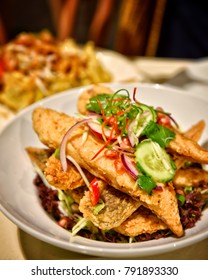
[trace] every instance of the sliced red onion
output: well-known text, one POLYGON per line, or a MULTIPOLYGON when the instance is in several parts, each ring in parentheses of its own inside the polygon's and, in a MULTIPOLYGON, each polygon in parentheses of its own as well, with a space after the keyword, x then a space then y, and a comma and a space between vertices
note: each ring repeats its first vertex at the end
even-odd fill
POLYGON ((140 103, 136 98, 136 94, 137 88, 135 86, 133 93, 133 99, 135 103, 140 104, 140 103))
POLYGON ((66 152, 66 148, 67 142, 70 136, 74 129, 76 129, 76 128, 84 123, 87 123, 92 119, 90 118, 86 119, 80 121, 76 123, 71 127, 70 128, 65 134, 61 142, 60 147, 60 160, 63 171, 67 172, 67 165, 66 152))
POLYGON ((86 115, 89 117, 101 118, 102 116, 99 114, 94 112, 90 112, 86 115))
MULTIPOLYGON (((126 144, 125 143, 122 138, 123 137, 119 136, 117 138, 120 149, 120 151, 132 153, 136 152, 135 151, 135 149, 131 146, 133 145, 126 144)), ((129 143, 131 144, 131 142, 129 143)))
POLYGON ((138 175, 139 175, 139 171, 136 168, 134 164, 130 158, 124 154, 121 154, 121 159, 124 166, 128 173, 136 180, 138 175))
POLYGON ((176 128, 179 128, 179 126, 175 119, 170 115, 168 115, 168 116, 173 123, 175 124, 176 128))
MULTIPOLYGON (((93 121, 89 121, 88 124, 88 125, 90 129, 93 134, 101 139, 110 138, 111 134, 111 130, 107 128, 104 128, 104 136, 103 133, 102 128, 100 124, 93 121)), ((114 140, 117 138, 113 136, 112 135, 111 139, 114 140)))
POLYGON ((154 188, 154 190, 159 192, 163 191, 163 187, 158 185, 154 188))
POLYGON ((88 122, 88 125, 92 133, 96 136, 101 139, 103 139, 102 130, 101 125, 98 123, 91 121, 92 122, 88 122))
POLYGON ((115 149, 118 153, 127 155, 131 157, 134 156, 135 149, 131 148, 133 149, 130 151, 125 150, 120 147, 121 146, 116 145, 112 147, 114 148, 112 149, 115 149))
POLYGON ((169 114, 165 112, 164 111, 162 107, 157 107, 156 110, 161 113, 167 116, 170 120, 171 121, 175 124, 176 128, 179 128, 179 126, 175 119, 169 114))
POLYGON ((67 159, 72 162, 75 167, 76 167, 84 181, 87 187, 90 189, 90 184, 86 176, 81 167, 72 157, 67 155, 67 159))

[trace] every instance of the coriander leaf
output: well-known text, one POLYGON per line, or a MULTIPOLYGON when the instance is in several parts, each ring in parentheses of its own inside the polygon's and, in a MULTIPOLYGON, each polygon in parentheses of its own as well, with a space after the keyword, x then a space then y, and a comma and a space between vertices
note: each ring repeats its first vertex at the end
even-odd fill
POLYGON ((100 104, 101 104, 104 110, 107 106, 107 100, 111 99, 109 94, 102 93, 104 94, 101 94, 94 96, 93 97, 89 99, 89 103, 86 106, 87 110, 95 112, 99 114, 101 113, 101 109, 100 104))
POLYGON ((166 148, 169 144, 170 141, 174 139, 175 135, 175 133, 171 130, 166 127, 163 126, 152 121, 150 121, 148 125, 146 127, 143 133, 145 135, 149 138, 158 143, 162 148, 166 148))
POLYGON ((139 175, 137 181, 137 182, 141 189, 146 191, 149 195, 151 193, 152 189, 154 189, 156 187, 156 183, 148 176, 143 175, 139 175))
POLYGON ((86 106, 87 110, 95 112, 99 114, 103 113, 101 112, 102 108, 104 110, 106 115, 113 115, 117 113, 117 111, 116 107, 120 105, 120 107, 122 103, 122 106, 124 102, 118 102, 114 102, 112 107, 112 102, 117 99, 122 98, 122 99, 126 99, 128 98, 124 95, 119 95, 117 94, 115 99, 113 99, 113 96, 115 96, 115 94, 109 94, 104 93, 93 96, 89 99, 89 103, 86 106), (115 112, 112 111, 115 110, 115 112))

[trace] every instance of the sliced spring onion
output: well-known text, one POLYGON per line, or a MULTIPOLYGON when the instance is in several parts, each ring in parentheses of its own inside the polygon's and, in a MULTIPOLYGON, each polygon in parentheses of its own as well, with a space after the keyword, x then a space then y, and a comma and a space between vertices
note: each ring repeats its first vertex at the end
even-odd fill
POLYGON ((86 227, 89 221, 85 218, 81 218, 77 224, 72 228, 72 236, 74 236, 82 229, 86 227))
POLYGON ((155 122, 156 120, 156 114, 153 108, 148 106, 144 104, 140 104, 139 106, 140 110, 136 117, 130 124, 128 128, 128 137, 130 142, 132 146, 133 147, 138 144, 138 139, 142 134, 144 130, 149 123, 150 121, 155 122))
POLYGON ((179 200, 181 205, 185 205, 184 204, 186 201, 186 197, 184 195, 180 194, 177 193, 176 196, 178 200, 179 200))
POLYGON ((100 199, 98 204, 94 207, 93 211, 94 215, 98 215, 101 210, 105 208, 105 204, 103 200, 100 199))

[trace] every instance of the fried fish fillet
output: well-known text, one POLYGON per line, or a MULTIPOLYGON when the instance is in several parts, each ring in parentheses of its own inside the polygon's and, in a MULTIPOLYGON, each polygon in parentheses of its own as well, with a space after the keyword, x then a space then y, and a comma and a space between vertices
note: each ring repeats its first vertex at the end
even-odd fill
POLYGON ((168 229, 167 225, 157 218, 157 216, 153 214, 150 210, 142 206, 141 206, 126 220, 119 226, 113 229, 116 231, 124 235, 133 237, 142 234, 146 233, 151 234, 159 230, 163 230, 168 229))
POLYGON ((106 205, 99 213, 95 214, 94 211, 94 207, 91 202, 90 195, 89 191, 85 193, 84 197, 81 199, 80 203, 79 208, 85 218, 89 219, 94 225, 103 230, 109 230, 115 227, 117 227, 129 217, 132 213, 138 209, 141 204, 139 201, 134 199, 128 195, 114 188, 109 186, 104 182, 99 180, 100 197, 106 205))
POLYGON ((94 208, 91 203, 90 199, 89 192, 86 192, 83 198, 81 199, 79 208, 85 218, 89 219, 94 225, 103 230, 108 230, 113 229, 118 232, 127 236, 136 236, 144 233, 148 233, 150 234, 159 230, 163 230, 168 228, 166 224, 164 223, 155 215, 148 209, 142 206, 141 207, 141 202, 133 199, 128 195, 119 191, 105 183, 105 184, 101 189, 101 199, 105 202, 105 207, 98 214, 94 212, 94 208))
MULTIPOLYGON (((74 189, 85 185, 84 181, 82 177, 76 168, 72 163, 68 162, 68 168, 67 172, 63 172, 61 167, 60 160, 57 159, 54 154, 54 150, 52 149, 46 149, 30 147, 27 147, 26 150, 33 164, 36 164, 41 170, 44 173, 45 177, 49 184, 57 188, 64 190, 74 189)), ((86 175, 86 176, 90 181, 94 178, 93 177, 89 172, 85 171, 86 175)))
POLYGON ((182 156, 186 157, 187 160, 204 164, 208 164, 208 151, 203 148, 196 142, 186 137, 180 133, 176 132, 175 134, 175 138, 171 141, 170 142, 168 148, 171 150, 175 153, 182 156))
MULTIPOLYGON (((54 150, 52 149, 47 149, 32 147, 28 147, 27 146, 26 151, 34 167, 36 172, 43 178, 45 171, 46 170, 48 161, 50 157, 53 157, 54 150), (40 172, 37 172, 39 168, 40 172), (41 172, 42 174, 39 173, 41 172)), ((68 180, 67 185, 70 186, 71 182, 74 188, 74 172, 78 172, 76 177, 78 178, 76 188, 66 189, 63 184, 59 183, 58 186, 61 189, 65 190, 72 198, 76 203, 80 203, 79 202, 84 195, 84 194, 87 189, 82 181, 81 181, 79 185, 79 176, 81 179, 81 177, 78 171, 69 168, 66 176, 68 180), (72 179, 70 175, 70 174, 72 174, 72 179)), ((54 183, 54 179, 52 182, 48 181, 45 177, 44 183, 49 183, 49 185, 54 186, 55 184, 50 183, 54 183)), ((59 172, 61 178, 55 178, 58 180, 63 183, 63 175, 59 172)), ((60 165, 60 161, 58 164, 60 165)))
MULTIPOLYGON (((44 172, 46 179, 50 184, 57 188, 64 190, 74 189, 78 187, 86 185, 82 177, 77 169, 72 163, 68 162, 68 168, 67 172, 63 172, 60 162, 60 160, 56 158, 54 154, 48 158, 44 172)), ((85 171, 84 172, 86 176, 89 180, 90 182, 93 178, 93 177, 89 172, 85 171)))
POLYGON ((208 172, 204 170, 197 168, 189 167, 191 168, 182 169, 178 170, 173 180, 173 183, 176 189, 177 188, 191 187, 193 186, 197 187, 201 184, 206 183, 207 185, 208 181, 208 172))
POLYGON ((47 149, 32 147, 28 147, 27 146, 26 151, 32 163, 38 167, 42 172, 44 172, 48 158, 52 155, 53 151, 53 149, 47 149))
MULTIPOLYGON (((183 229, 180 220, 177 201, 174 189, 173 189, 172 185, 162 186, 162 192, 155 192, 151 195, 149 195, 143 190, 139 188, 134 188, 135 182, 131 176, 127 173, 120 175, 116 173, 115 165, 112 160, 106 158, 104 154, 105 149, 93 160, 91 160, 97 151, 99 151, 103 146, 103 141, 98 139, 90 133, 89 134, 85 142, 81 145, 83 132, 84 132, 84 126, 81 126, 74 131, 69 138, 66 149, 67 154, 71 156, 84 168, 97 177, 105 181, 110 185, 119 190, 128 194, 134 198, 140 200, 142 204, 151 210, 160 219, 166 224, 170 230, 178 236, 183 236, 183 229)), ((36 108, 33 112, 33 127, 41 142, 51 148, 55 148, 59 147, 63 137, 68 130, 77 120, 62 113, 57 112, 53 110, 44 108, 36 108)))
POLYGON ((125 228, 124 234, 128 236, 136 236, 132 235, 133 223, 135 221, 135 226, 134 233, 137 235, 144 232, 143 226, 146 221, 147 226, 146 229, 148 233, 162 229, 163 222, 158 219, 154 214, 144 215, 143 211, 137 211, 141 204, 138 200, 133 200, 130 196, 115 189, 109 186, 103 181, 99 180, 99 188, 101 192, 101 199, 105 202, 105 207, 99 214, 94 214, 94 206, 92 206, 87 187, 79 187, 80 185, 84 185, 84 182, 78 183, 75 189, 73 189, 75 183, 73 176, 77 171, 76 177, 80 176, 77 170, 72 170, 70 167, 67 174, 63 175, 60 169, 60 161, 54 157, 54 150, 29 147, 26 149, 33 164, 37 164, 45 175, 48 174, 47 171, 49 165, 51 170, 49 173, 53 172, 52 169, 55 169, 55 179, 47 180, 50 184, 51 182, 54 187, 57 180, 58 188, 65 190, 74 200, 76 203, 80 204, 80 210, 83 214, 83 216, 92 221, 98 228, 105 230, 113 229, 115 226, 118 232, 125 228), (136 210, 137 210, 133 215, 131 219, 131 214, 136 210), (128 226, 131 220, 132 227, 128 226), (143 222, 141 224, 137 221, 143 222), (58 165, 58 171, 56 170, 58 165))
POLYGON ((205 121, 203 120, 201 120, 195 124, 187 130, 184 134, 184 136, 196 142, 200 139, 205 127, 205 121))
MULTIPOLYGON (((191 139, 193 141, 198 142, 199 140, 200 139, 205 127, 205 122, 202 120, 201 120, 195 124, 186 131, 183 135, 187 138, 191 139)), ((184 164, 187 160, 186 157, 181 156, 177 155, 174 155, 174 161, 177 168, 178 169, 180 169, 184 164)))

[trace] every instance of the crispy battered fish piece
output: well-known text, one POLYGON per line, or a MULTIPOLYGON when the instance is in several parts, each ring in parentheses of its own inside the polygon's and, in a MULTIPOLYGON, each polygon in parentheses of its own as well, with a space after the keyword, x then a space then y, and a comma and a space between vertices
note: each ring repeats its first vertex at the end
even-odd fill
MULTIPOLYGON (((68 162, 68 168, 67 172, 63 172, 60 162, 60 160, 56 158, 54 154, 48 159, 44 172, 46 179, 49 183, 50 184, 57 188, 64 190, 70 189, 74 189, 85 185, 84 181, 82 177, 77 169, 72 163, 68 162)), ((86 176, 89 180, 90 182, 93 178, 93 176, 86 171, 84 171, 86 176)))
POLYGON ((27 146, 26 151, 33 165, 39 167, 39 169, 43 172, 44 172, 48 158, 52 155, 53 151, 52 149, 46 149, 40 148, 28 147, 27 146))
POLYGON ((186 169, 181 169, 177 171, 175 176, 173 180, 174 187, 177 188, 181 188, 194 186, 196 187, 204 183, 208 183, 208 172, 202 169, 196 168, 188 168, 186 169))
MULTIPOLYGON (((87 188, 79 187, 84 185, 84 181, 76 169, 70 162, 68 163, 69 167, 68 172, 63 172, 61 168, 60 161, 52 154, 50 157, 50 150, 36 149, 33 148, 35 154, 32 159, 43 165, 42 168, 48 182, 52 185, 65 191, 78 203, 80 203, 80 209, 83 213, 85 217, 90 219, 95 225, 104 230, 108 230, 121 223, 123 223, 115 230, 119 232, 124 231, 127 236, 134 236, 146 232, 151 233, 160 229, 167 228, 162 221, 149 211, 149 215, 147 215, 148 209, 146 212, 137 210, 133 215, 130 214, 142 204, 139 202, 134 200, 130 197, 111 187, 107 190, 104 189, 107 185, 106 183, 99 181, 99 187, 103 189, 101 193, 101 197, 104 201, 106 206, 104 211, 97 215, 93 213, 94 208, 91 204, 88 191, 84 197, 84 189, 86 192, 87 188), (145 230, 143 228, 145 222, 146 224, 145 230), (134 229, 134 235, 132 235, 132 229, 134 229), (128 218, 128 220, 124 219, 128 218)), ((92 177, 89 173, 88 179, 91 181, 92 177)))
POLYGON ((187 159, 193 162, 196 162, 204 164, 208 164, 208 151, 204 149, 196 142, 192 140, 177 132, 175 134, 175 138, 170 142, 168 148, 175 153, 179 155, 185 156, 187 159))
POLYGON ((201 120, 187 130, 184 134, 184 136, 196 142, 200 139, 205 127, 205 123, 204 120, 201 120))
POLYGON ((88 114, 87 113, 87 111, 86 106, 90 98, 98 94, 104 94, 102 93, 111 94, 114 92, 111 89, 102 85, 94 85, 93 87, 85 91, 79 96, 77 104, 77 108, 80 113, 84 115, 88 114))
POLYGON ((98 214, 94 214, 94 207, 91 202, 90 197, 89 191, 85 193, 84 197, 81 199, 80 203, 79 208, 85 218, 89 219, 94 225, 103 230, 109 230, 115 227, 117 227, 129 217, 141 204, 140 202, 134 199, 128 195, 119 191, 114 188, 109 186, 105 182, 98 180, 99 188, 101 191, 101 199, 105 202, 105 206, 98 214))
MULTIPOLYGON (((103 147, 103 141, 99 140, 89 132, 88 138, 81 146, 82 137, 84 130, 84 126, 80 126, 77 130, 73 131, 67 144, 66 150, 67 154, 71 156, 84 168, 97 177, 105 181, 110 185, 119 190, 128 194, 136 199, 141 200, 142 204, 148 208, 169 227, 172 232, 179 236, 183 236, 183 229, 180 220, 177 201, 174 189, 170 184, 167 186, 163 186, 161 192, 155 192, 151 195, 150 195, 140 188, 134 188, 135 182, 131 176, 127 173, 121 175, 117 174, 113 161, 105 157, 105 149, 93 160, 91 160, 95 153, 103 147)), ((50 109, 36 108, 33 112, 33 127, 39 138, 42 142, 50 147, 56 148, 60 146, 61 140, 66 132, 76 121, 75 119, 63 114, 50 109)))
MULTIPOLYGON (((205 122, 202 120, 200 121, 191 127, 183 134, 185 137, 190 139, 196 142, 200 141, 198 140, 200 139, 205 127, 205 122)), ((187 160, 185 157, 176 155, 174 157, 174 161, 176 165, 177 169, 180 169, 184 164, 187 160)))
MULTIPOLYGON (((27 147, 26 150, 27 154, 28 154, 31 161, 34 166, 38 166, 44 175, 44 173, 47 167, 47 165, 49 158, 54 157, 53 152, 54 154, 54 150, 50 149, 36 148, 31 147, 27 147)), ((88 188, 84 185, 86 184, 78 185, 76 189, 71 189, 69 185, 69 189, 65 189, 66 192, 67 193, 72 197, 75 202, 79 203, 79 202, 84 195, 84 194, 87 189, 88 188)), ((57 165, 58 163, 60 166, 60 161, 56 160, 58 161, 57 165)), ((68 184, 71 182, 70 178, 68 184)), ((64 189, 63 187, 59 189, 64 189)), ((53 185, 54 187, 54 184, 50 184, 53 185)))
POLYGON ((150 210, 142 206, 140 206, 132 215, 119 226, 113 229, 116 231, 124 235, 133 237, 142 234, 146 233, 151 234, 159 230, 163 230, 168 229, 167 225, 157 218, 157 216, 153 214, 150 210))

